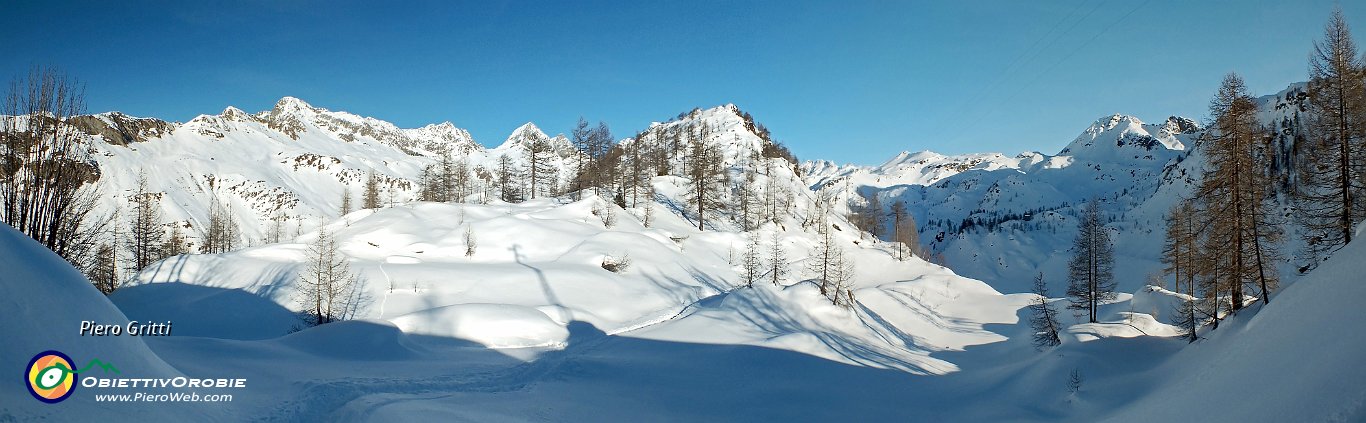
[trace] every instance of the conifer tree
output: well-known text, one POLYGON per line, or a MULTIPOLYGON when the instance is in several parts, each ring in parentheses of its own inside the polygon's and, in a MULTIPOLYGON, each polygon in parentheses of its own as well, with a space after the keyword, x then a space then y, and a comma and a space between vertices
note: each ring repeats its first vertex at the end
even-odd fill
POLYGON ((742 279, 746 287, 752 287, 755 282, 760 280, 765 267, 762 261, 762 255, 763 253, 759 233, 757 231, 749 233, 747 237, 746 248, 742 258, 742 279))
POLYGON ((107 295, 119 288, 120 284, 117 248, 110 244, 106 243, 102 243, 96 248, 95 258, 92 268, 87 272, 87 276, 95 287, 101 292, 107 295))
POLYGON ((529 198, 534 199, 543 194, 551 194, 558 178, 557 171, 551 161, 554 152, 550 140, 542 137, 538 137, 526 143, 524 151, 527 166, 528 188, 529 198))
POLYGON ((686 169, 688 179, 687 190, 687 200, 690 207, 697 212, 698 230, 704 230, 706 214, 721 207, 720 192, 724 189, 726 175, 723 168, 722 153, 716 143, 708 142, 712 131, 706 124, 697 126, 696 132, 688 131, 693 136, 689 141, 689 155, 687 156, 686 169))
POLYGON ((904 201, 898 201, 892 204, 890 215, 893 221, 893 240, 896 246, 898 260, 906 260, 908 256, 917 255, 921 255, 918 230, 914 217, 909 214, 904 201))
POLYGON ((343 216, 353 211, 352 196, 350 187, 344 187, 342 193, 341 203, 339 213, 343 216))
POLYGON ((734 209, 736 212, 734 216, 743 231, 751 230, 761 209, 760 196, 755 186, 757 182, 756 172, 749 168, 745 168, 740 171, 742 179, 736 182, 733 197, 735 201, 734 209))
POLYGON ((1225 280, 1218 283, 1227 289, 1232 312, 1243 308, 1245 285, 1259 286, 1262 301, 1269 302, 1269 292, 1277 286, 1277 274, 1273 265, 1279 254, 1275 247, 1282 235, 1280 226, 1274 223, 1268 204, 1271 182, 1264 170, 1268 136, 1257 118, 1257 104, 1238 75, 1231 73, 1226 76, 1210 106, 1212 121, 1206 149, 1207 171, 1203 176, 1197 194, 1206 206, 1205 211, 1211 237, 1229 258, 1228 267, 1219 273, 1225 280))
POLYGON ((789 267, 787 261, 786 252, 782 244, 781 231, 776 229, 770 239, 767 258, 769 277, 774 286, 781 286, 781 281, 786 278, 789 271, 789 267))
POLYGON ((319 228, 317 239, 309 247, 307 254, 307 263, 304 270, 300 275, 301 286, 298 301, 313 317, 312 324, 317 325, 350 318, 358 309, 365 298, 358 276, 351 272, 348 261, 341 253, 335 237, 325 226, 319 228))
POLYGON ((1033 292, 1036 296, 1029 306, 1031 310, 1030 324, 1034 334, 1032 339, 1035 347, 1039 349, 1060 345, 1060 325, 1057 319, 1057 312, 1052 307, 1048 300, 1049 298, 1043 274, 1039 273, 1034 280, 1033 292))
POLYGON ((210 205, 210 221, 202 236, 201 253, 212 254, 227 252, 234 250, 240 240, 240 232, 238 223, 228 203, 215 200, 210 205))
POLYGON ((139 173, 137 190, 132 197, 132 211, 129 224, 129 233, 126 239, 126 247, 128 251, 129 265, 132 270, 141 270, 152 263, 163 258, 161 254, 165 239, 159 193, 148 192, 148 181, 145 173, 139 173))
POLYGON ((1303 162, 1298 166, 1297 213, 1304 228, 1305 256, 1312 268, 1328 254, 1353 240, 1355 226, 1366 216, 1366 168, 1366 78, 1363 63, 1341 11, 1338 7, 1326 25, 1323 40, 1315 42, 1310 62, 1308 135, 1307 146, 1299 149, 1303 162))
POLYGON ((513 203, 520 202, 523 198, 521 193, 516 184, 516 181, 521 178, 521 172, 517 165, 507 155, 503 155, 498 158, 497 178, 496 182, 501 200, 506 202, 513 203))
POLYGON ((473 230, 472 225, 467 225, 464 234, 464 241, 466 245, 465 257, 472 257, 476 252, 478 246, 477 239, 473 230))
POLYGON ((380 180, 375 171, 371 170, 368 174, 364 188, 362 199, 362 207, 366 209, 377 209, 381 207, 380 188, 380 180))
POLYGON ((1199 321, 1197 317, 1196 288, 1199 256, 1204 253, 1200 251, 1200 231, 1197 222, 1197 211, 1192 200, 1181 200, 1168 214, 1165 243, 1161 260, 1165 264, 1164 273, 1173 277, 1173 287, 1175 291, 1186 296, 1177 306, 1175 324, 1188 336, 1190 341, 1194 341, 1199 321))
POLYGON ((1113 248, 1108 231, 1101 220, 1098 200, 1092 199, 1084 209, 1073 249, 1073 256, 1069 262, 1069 285, 1067 294, 1071 302, 1068 308, 1087 311, 1089 322, 1097 322, 1098 307, 1102 302, 1112 300, 1115 296, 1113 274, 1113 248))
POLYGON ((170 235, 166 240, 162 247, 162 257, 171 257, 189 253, 187 242, 180 224, 174 225, 170 235))

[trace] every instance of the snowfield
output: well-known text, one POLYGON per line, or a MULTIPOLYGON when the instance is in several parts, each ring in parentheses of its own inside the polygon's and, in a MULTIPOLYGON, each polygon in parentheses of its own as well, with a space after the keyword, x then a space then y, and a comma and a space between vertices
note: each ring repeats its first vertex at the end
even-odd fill
MULTIPOLYGON (((1199 126, 1177 117, 1152 125, 1121 114, 1100 119, 1058 154, 944 156, 927 152, 901 155, 875 170, 811 161, 802 166, 758 154, 766 145, 734 105, 690 112, 623 142, 669 142, 669 131, 706 123, 731 177, 762 168, 751 184, 782 193, 783 211, 746 231, 731 212, 710 213, 702 231, 686 201, 688 182, 675 171, 649 177, 654 194, 623 208, 606 195, 542 197, 514 204, 474 194, 468 203, 413 202, 417 177, 439 149, 451 149, 477 168, 505 154, 518 157, 528 141, 547 138, 558 148, 554 165, 563 171, 575 158, 566 141, 525 124, 500 147, 486 149, 450 123, 405 130, 376 119, 320 109, 288 96, 272 110, 251 115, 233 108, 183 124, 166 124, 139 141, 96 145, 111 193, 100 207, 112 211, 125 202, 139 163, 160 163, 146 172, 168 219, 193 231, 207 219, 209 200, 220 198, 241 215, 248 244, 228 253, 171 256, 133 274, 126 286, 105 297, 64 261, 7 226, 0 225, 0 362, 16 370, 39 352, 55 349, 71 355, 85 377, 246 379, 246 389, 199 389, 199 394, 232 394, 230 403, 99 402, 96 395, 128 391, 82 386, 62 404, 41 404, 18 383, 0 383, 0 422, 44 420, 186 421, 996 421, 1360 421, 1366 418, 1366 373, 1353 363, 1366 355, 1366 334, 1354 327, 1366 314, 1354 301, 1366 294, 1355 276, 1366 272, 1366 246, 1352 244, 1303 279, 1287 278, 1270 304, 1249 307, 1189 345, 1169 322, 1183 295, 1145 282, 1155 269, 1163 212, 1190 188, 1201 152, 1189 150, 1199 126), (1060 297, 1048 300, 1061 312, 1062 346, 1040 351, 1031 344, 1027 287, 1039 270, 1059 297, 1079 199, 1104 197, 1115 240, 1121 293, 1099 309, 1098 323, 1083 323, 1060 297), (846 217, 854 193, 910 201, 925 244, 946 255, 949 268, 917 258, 896 261, 892 244, 858 232, 846 217), (324 232, 333 236, 358 282, 344 321, 310 327, 302 293, 310 247, 324 232), (820 229, 825 228, 854 264, 851 307, 832 305, 806 269, 820 229), (336 202, 374 168, 399 197, 378 208, 339 214, 336 202), (742 261, 754 236, 766 254, 775 241, 786 257, 787 276, 744 284, 742 261), (103 323, 174 321, 172 337, 77 336, 80 322, 93 319, 103 323), (262 242, 272 215, 292 216, 281 242, 262 242), (968 218, 982 218, 991 229, 948 230, 968 218), (84 365, 94 358, 117 367, 118 373, 84 365), (817 205, 832 198, 833 211, 817 205)), ((103 113, 100 120, 116 127, 133 118, 103 113)), ((661 159, 680 169, 683 152, 661 159)))
MULTIPOLYGON (((1270 416, 1309 421, 1356 421, 1362 417, 1360 372, 1345 364, 1366 353, 1366 339, 1349 326, 1366 316, 1349 302, 1363 288, 1352 281, 1366 251, 1351 245, 1312 276, 1289 286, 1268 306, 1249 309, 1189 347, 1152 316, 1174 302, 1175 295, 1159 288, 1124 295, 1103 309, 1101 324, 1070 324, 1061 347, 1041 353, 1030 347, 1025 308, 1032 294, 1002 295, 983 283, 918 260, 898 263, 879 248, 853 248, 863 269, 854 310, 831 306, 808 281, 738 287, 736 271, 717 250, 730 240, 702 237, 682 219, 664 216, 653 229, 638 228, 627 212, 613 230, 590 218, 589 198, 577 203, 474 206, 418 203, 332 221, 375 299, 356 320, 300 329, 290 292, 302 245, 268 245, 219 256, 191 256, 169 259, 179 271, 146 271, 138 284, 105 299, 57 257, 5 227, 5 271, 0 277, 9 317, 2 322, 11 339, 0 351, 7 362, 22 362, 38 351, 56 348, 78 358, 99 357, 131 375, 245 377, 250 386, 227 404, 153 407, 93 402, 94 387, 55 407, 30 400, 19 384, 5 384, 0 418, 28 419, 99 415, 113 409, 141 419, 163 420, 193 415, 212 420, 407 420, 422 417, 463 420, 942 420, 952 421, 1155 420, 1248 421, 1270 416), (506 234, 547 241, 540 248, 514 248, 515 242, 485 235, 474 258, 436 252, 452 248, 440 226, 405 228, 401 221, 416 212, 457 227, 463 211, 465 225, 502 225, 506 234), (157 338, 76 338, 77 314, 115 321, 124 319, 114 303, 128 310, 128 319, 175 319, 176 336, 157 338), (632 237, 633 266, 622 274, 605 271, 583 245, 618 232, 658 233, 632 237), (1210 408, 1202 396, 1210 391, 1224 398, 1261 397, 1235 410, 1210 408), (1073 369, 1085 376, 1080 391, 1071 394, 1064 381, 1073 369), (421 280, 416 289, 400 283, 390 292, 391 280, 421 280), (402 250, 421 259, 391 260, 402 250), (692 235, 680 246, 669 236, 692 235), (32 330, 34 322, 45 322, 49 331, 32 330)), ((798 229, 789 234, 796 246, 805 240, 798 229)))

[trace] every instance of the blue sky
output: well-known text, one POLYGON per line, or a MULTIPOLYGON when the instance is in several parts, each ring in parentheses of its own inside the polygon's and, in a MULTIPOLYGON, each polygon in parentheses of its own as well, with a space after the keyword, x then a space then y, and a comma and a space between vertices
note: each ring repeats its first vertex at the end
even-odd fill
MULTIPOLYGON (((946 153, 1036 150, 1054 154, 1095 119, 1118 111, 1155 122, 1173 114, 1200 118, 1223 73, 1238 70, 1258 94, 1270 94, 1306 77, 1306 59, 1333 7, 1333 1, 1069 1, 879 2, 713 2, 709 1, 537 2, 189 2, 49 4, 45 2, 0 2, 0 78, 18 76, 35 64, 58 66, 86 82, 88 109, 183 121, 233 105, 249 111, 268 110, 281 96, 297 96, 317 106, 380 118, 408 128, 448 120, 471 131, 482 144, 495 145, 520 124, 531 120, 549 133, 567 132, 579 116, 608 122, 619 138, 688 109, 735 103, 765 124, 801 158, 876 165, 903 150, 928 149, 946 153)), ((1344 2, 1344 11, 1359 36, 1366 30, 1366 2, 1344 2)))

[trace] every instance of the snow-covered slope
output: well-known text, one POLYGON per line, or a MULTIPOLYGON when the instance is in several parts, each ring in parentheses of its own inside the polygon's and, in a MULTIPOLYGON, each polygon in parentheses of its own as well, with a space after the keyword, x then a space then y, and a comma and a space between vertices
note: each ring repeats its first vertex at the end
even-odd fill
MULTIPOLYGON (((37 354, 54 349, 71 357, 78 372, 93 359, 114 365, 125 377, 170 378, 186 376, 160 358, 137 336, 77 336, 82 321, 95 321, 104 324, 126 324, 129 320, 68 263, 39 244, 5 224, 0 223, 0 279, 0 310, 4 311, 0 323, 0 332, 5 338, 0 350, 0 360, 13 377, 28 372, 23 366, 37 354)), ((32 398, 20 378, 12 377, 0 384, 0 421, 68 420, 73 416, 95 416, 107 410, 108 405, 96 402, 93 393, 101 389, 75 386, 71 397, 58 404, 46 404, 32 398)), ((130 419, 204 419, 206 410, 173 406, 169 407, 129 407, 124 417, 130 419)), ((106 376, 97 367, 83 376, 106 376)), ((145 390, 160 393, 162 389, 145 390)))
POLYGON ((1353 242, 1313 272, 1273 297, 1270 305, 1258 305, 1168 359, 1153 372, 1163 377, 1157 385, 1110 416, 1111 421, 1195 421, 1218 422, 1276 421, 1328 421, 1345 422, 1366 421, 1366 369, 1356 364, 1366 353, 1366 333, 1358 326, 1366 317, 1359 303, 1366 295, 1366 286, 1359 277, 1366 269, 1366 244, 1353 242))
MULTIPOLYGON (((921 244, 943 257, 947 265, 965 276, 985 281, 1002 292, 1026 292, 1031 276, 1041 270, 1060 293, 1081 204, 1097 198, 1116 244, 1119 290, 1132 293, 1160 274, 1159 256, 1166 214, 1181 199, 1190 197, 1204 166, 1204 155, 1198 141, 1204 130, 1190 118, 1170 117, 1157 123, 1146 123, 1134 117, 1119 114, 1099 118, 1055 155, 1027 151, 1013 157, 992 153, 946 156, 930 152, 902 153, 880 166, 839 166, 826 162, 808 162, 803 165, 805 178, 812 188, 835 196, 845 208, 864 202, 852 194, 878 197, 884 209, 896 201, 905 201, 919 225, 921 244)), ((1295 84, 1280 93, 1259 98, 1263 123, 1277 132, 1270 171, 1285 191, 1299 117, 1304 110, 1303 84, 1295 84)), ((1283 272, 1294 271, 1288 261, 1283 272)), ((1284 250, 1294 252, 1293 243, 1284 250)))
MULTIPOLYGON (((110 113, 76 118, 94 152, 94 159, 101 170, 104 193, 100 212, 111 213, 127 209, 140 173, 146 173, 150 191, 159 193, 166 220, 184 226, 193 243, 206 223, 212 202, 225 201, 238 217, 246 244, 261 243, 278 215, 286 219, 286 237, 312 229, 321 220, 338 216, 343 191, 349 189, 357 205, 367 173, 374 170, 381 180, 383 201, 395 203, 416 200, 422 169, 435 162, 443 151, 450 151, 457 160, 463 160, 482 181, 490 179, 500 156, 507 155, 515 164, 523 164, 524 145, 535 140, 550 140, 555 147, 551 163, 558 169, 566 169, 576 153, 563 136, 549 137, 530 122, 515 130, 503 144, 489 150, 474 141, 466 131, 446 122, 406 130, 381 120, 312 106, 297 98, 283 97, 272 110, 251 114, 230 106, 218 115, 202 115, 182 124, 110 113)), ((562 182, 569 174, 562 172, 557 177, 562 182)))
MULTIPOLYGON (((994 153, 947 156, 931 152, 903 153, 878 167, 834 167, 825 163, 806 163, 806 179, 814 189, 830 193, 845 210, 863 205, 862 197, 877 196, 884 207, 903 200, 919 224, 921 244, 944 257, 948 265, 965 276, 985 280, 1004 292, 1024 292, 1031 277, 1038 269, 1058 279, 1065 259, 1080 204, 1098 197, 1115 230, 1147 233, 1162 215, 1134 218, 1126 214, 1150 199, 1162 183, 1164 168, 1185 156, 1185 146, 1193 144, 1200 128, 1187 119, 1172 117, 1159 124, 1146 124, 1131 116, 1115 115, 1098 119, 1055 156, 1030 151, 1012 157, 994 153)), ((1121 268, 1123 290, 1134 290, 1142 284, 1145 271, 1121 268)), ((1133 253, 1122 244, 1133 239, 1119 236, 1118 253, 1145 260, 1134 269, 1145 269, 1156 254, 1133 253)), ((1120 266, 1136 262, 1125 258, 1120 266)))

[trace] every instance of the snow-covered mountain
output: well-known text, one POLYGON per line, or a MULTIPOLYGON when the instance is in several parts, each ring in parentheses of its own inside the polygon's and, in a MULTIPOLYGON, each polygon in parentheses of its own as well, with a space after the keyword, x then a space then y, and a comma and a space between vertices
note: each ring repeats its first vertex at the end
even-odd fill
MULTIPOLYGON (((183 123, 132 117, 115 112, 73 118, 79 128, 89 136, 87 141, 102 172, 103 212, 114 213, 127 207, 140 173, 146 173, 150 191, 162 193, 162 206, 167 219, 187 228, 192 241, 206 222, 212 201, 226 202, 236 213, 248 242, 262 241, 274 216, 281 215, 288 219, 287 230, 295 234, 339 214, 342 192, 349 189, 357 201, 368 173, 374 170, 382 182, 385 202, 404 202, 416 199, 423 168, 436 162, 444 150, 467 163, 474 173, 488 179, 499 157, 505 155, 519 165, 523 164, 526 143, 546 139, 555 147, 551 163, 558 169, 567 169, 577 153, 564 136, 548 136, 530 122, 513 131, 504 143, 491 149, 478 144, 467 131, 447 122, 406 130, 383 120, 319 108, 293 97, 284 97, 270 110, 252 114, 230 106, 218 115, 202 115, 183 123)), ((558 179, 568 178, 567 172, 561 172, 558 179)))
MULTIPOLYGON (((804 176, 812 189, 835 196, 846 211, 865 203, 861 197, 877 196, 884 208, 903 200, 919 224, 921 242, 934 252, 942 254, 948 266, 961 274, 988 282, 1003 292, 1025 292, 1033 275, 1042 271, 1058 293, 1064 287, 1065 269, 1081 204, 1097 198, 1115 235, 1118 283, 1123 291, 1138 289, 1160 273, 1159 255, 1166 214, 1181 198, 1189 198, 1205 163, 1198 141, 1205 130, 1192 119, 1172 116, 1156 123, 1147 123, 1136 117, 1116 114, 1099 118, 1054 155, 1028 151, 1014 156, 992 153, 948 156, 926 151, 914 153, 904 152, 879 166, 842 166, 818 160, 803 163, 804 176)), ((1263 123, 1280 131, 1271 170, 1284 183, 1292 158, 1294 132, 1304 105, 1303 84, 1296 84, 1279 93, 1259 98, 1263 123)))
MULTIPOLYGON (((1007 292, 1023 292, 1036 268, 1060 277, 1079 205, 1095 197, 1100 199, 1120 230, 1134 229, 1126 214, 1149 199, 1162 182, 1165 168, 1187 154, 1185 146, 1194 144, 1201 128, 1189 119, 1172 117, 1159 124, 1147 124, 1132 116, 1111 115, 1094 122, 1057 154, 1027 152, 1012 156, 994 153, 948 156, 930 152, 902 153, 882 165, 870 167, 842 166, 813 162, 804 163, 805 177, 815 190, 832 191, 844 207, 861 206, 864 197, 877 195, 885 208, 897 201, 904 201, 919 224, 922 243, 935 252, 943 254, 949 266, 962 274, 986 281, 1007 292)), ((1136 282, 1127 279, 1121 286, 1137 288, 1136 282)), ((1121 238, 1120 254, 1127 253, 1121 238)))
MULTIPOLYGON (((383 202, 390 205, 414 200, 418 197, 423 169, 437 162, 444 151, 467 164, 479 187, 493 186, 500 157, 507 157, 519 168, 526 169, 526 152, 531 144, 542 142, 549 146, 549 166, 554 169, 553 186, 566 187, 581 154, 563 134, 550 136, 530 121, 512 131, 502 143, 489 149, 475 141, 467 131, 447 122, 406 129, 379 119, 319 108, 294 97, 283 97, 272 109, 253 114, 230 106, 218 115, 201 115, 184 123, 132 117, 116 112, 72 118, 83 133, 102 175, 102 212, 112 214, 128 208, 140 174, 146 174, 150 192, 161 193, 161 205, 168 220, 185 228, 193 243, 207 221, 210 207, 215 201, 226 203, 237 215, 248 244, 264 240, 278 218, 284 218, 287 235, 295 235, 338 215, 344 189, 358 197, 369 172, 374 171, 381 181, 383 202)), ((735 171, 743 167, 764 166, 763 147, 769 142, 748 115, 732 104, 708 109, 697 109, 666 122, 655 122, 639 133, 640 140, 624 139, 622 145, 641 144, 661 156, 665 174, 681 175, 687 152, 682 146, 702 126, 711 131, 707 142, 718 145, 724 155, 724 166, 735 171)), ((806 191, 788 168, 781 187, 806 191)), ((467 201, 486 202, 493 196, 488 190, 475 189, 467 201)))
MULTIPOLYGON (((514 204, 472 196, 467 203, 413 202, 423 169, 448 151, 483 178, 502 156, 518 162, 532 144, 548 145, 561 184, 579 157, 569 140, 525 123, 494 148, 485 148, 450 122, 409 129, 284 97, 272 110, 252 114, 233 108, 181 124, 108 112, 72 119, 89 137, 105 191, 103 211, 118 211, 143 172, 170 220, 193 229, 203 226, 210 201, 225 200, 237 211, 247 237, 259 240, 277 212, 292 216, 291 233, 278 243, 252 245, 229 253, 172 256, 142 270, 106 299, 56 256, 0 224, 0 302, 19 313, 0 327, 23 336, 0 349, 0 359, 22 361, 37 349, 58 348, 82 360, 97 355, 140 377, 247 377, 252 389, 226 406, 180 414, 176 408, 141 407, 128 416, 153 419, 396 420, 419 414, 455 420, 789 420, 1145 421, 1189 417, 1188 410, 1213 410, 1189 399, 1215 390, 1226 398, 1266 397, 1231 414, 1209 411, 1203 420, 1233 420, 1231 416, 1355 420, 1361 417, 1359 377, 1316 362, 1345 363, 1366 349, 1358 331, 1323 324, 1361 320, 1348 282, 1366 250, 1350 246, 1302 282, 1289 283, 1271 306, 1254 305, 1189 347, 1165 321, 1181 294, 1142 284, 1156 269, 1164 215, 1173 203, 1190 194, 1203 163, 1199 124, 1177 116, 1152 124, 1124 114, 1101 117, 1057 153, 971 154, 902 153, 880 166, 843 166, 817 160, 797 166, 774 149, 766 131, 735 105, 692 110, 621 140, 619 154, 647 163, 648 195, 543 197, 514 204), (1062 345, 1042 354, 1031 346, 1025 283, 1041 269, 1058 292, 1080 202, 1100 198, 1118 247, 1120 295, 1100 309, 1098 324, 1063 315, 1062 345), (360 287, 348 321, 306 328, 299 276, 321 228, 335 235, 360 287), (699 141, 716 149, 728 180, 721 199, 730 205, 752 188, 778 215, 741 224, 736 207, 709 213, 705 230, 698 230, 684 175, 691 137, 706 133, 699 141), (893 258, 892 245, 867 238, 842 216, 862 201, 855 194, 908 203, 928 247, 944 255, 948 266, 893 258), (21 325, 59 308, 90 310, 101 320, 176 321, 176 337, 120 338, 110 343, 36 332, 21 325), (827 228, 853 265, 852 307, 831 305, 806 269, 821 236, 816 228, 827 228), (356 194, 370 171, 379 173, 390 196, 383 207, 338 215, 338 203, 345 188, 356 194), (749 287, 742 282, 747 254, 781 252, 790 273, 749 287), (1305 376, 1270 393, 1247 391, 1258 383, 1247 369, 1270 365, 1276 377, 1305 376), (1304 393, 1338 376, 1329 395, 1310 398, 1304 393), (1069 373, 1086 377, 1069 390, 1069 373), (1312 347, 1337 342, 1327 354, 1312 347), (833 197, 835 211, 818 206, 833 197)), ((1264 123, 1280 129, 1271 173, 1287 175, 1304 94, 1301 85, 1262 99, 1264 123)), ((0 402, 0 421, 100 416, 109 405, 95 401, 96 387, 72 397, 61 415, 37 402, 0 402)), ((81 315, 59 315, 52 325, 68 327, 81 315)), ((25 395, 13 384, 0 386, 6 398, 25 395)))

